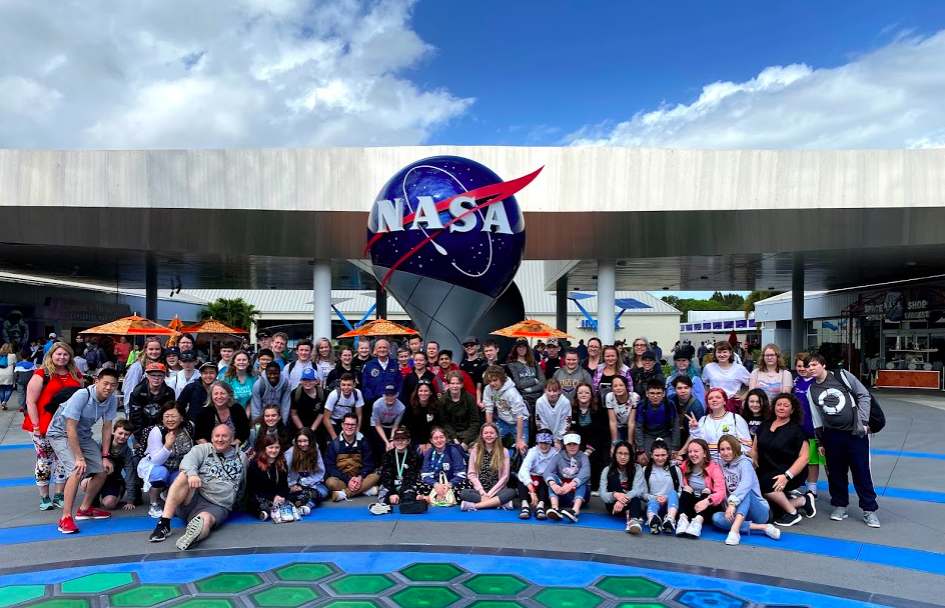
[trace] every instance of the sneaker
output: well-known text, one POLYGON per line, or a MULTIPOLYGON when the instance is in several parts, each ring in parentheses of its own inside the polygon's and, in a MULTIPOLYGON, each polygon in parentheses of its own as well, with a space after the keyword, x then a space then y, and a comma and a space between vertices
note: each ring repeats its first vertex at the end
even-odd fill
POLYGON ((765 534, 769 537, 774 540, 779 540, 781 536, 781 530, 772 524, 768 524, 765 529, 765 534))
POLYGON ((369 496, 369 497, 378 495, 378 487, 374 486, 363 493, 364 496, 369 496))
POLYGON ((273 523, 278 524, 282 524, 282 512, 280 508, 274 505, 270 510, 269 514, 269 518, 271 519, 273 523))
POLYGON ((392 508, 388 505, 383 503, 378 502, 373 504, 369 508, 370 512, 375 515, 383 515, 388 514, 392 512, 392 508))
POLYGON ((47 495, 41 497, 39 509, 43 511, 50 510, 54 508, 51 498, 47 495))
POLYGON ((599 497, 600 496, 600 492, 598 491, 592 491, 591 494, 591 496, 595 497, 599 497))
POLYGON ((817 512, 816 505, 816 495, 812 492, 808 491, 804 496, 805 503, 802 508, 805 517, 810 518, 815 517, 817 512))
POLYGON ((562 517, 572 523, 577 523, 579 518, 579 513, 571 509, 563 509, 561 512, 562 517))
POLYGON ((198 515, 188 523, 185 531, 176 543, 176 547, 180 550, 186 550, 195 543, 203 530, 204 522, 203 517, 198 515))
POLYGON ((475 503, 467 501, 462 501, 460 507, 462 512, 473 512, 477 510, 475 503))
POLYGON ((774 525, 785 527, 789 527, 801 522, 802 518, 800 512, 796 511, 794 514, 786 513, 779 518, 774 521, 774 525))
POLYGON ((158 518, 162 517, 163 511, 163 506, 159 503, 151 503, 150 507, 148 511, 148 515, 152 518, 158 518))
POLYGON ((737 546, 740 542, 740 533, 734 530, 729 532, 728 536, 726 537, 725 544, 731 546, 737 546))
POLYGON ((657 535, 661 534, 662 519, 659 516, 654 514, 655 515, 650 515, 647 521, 647 525, 650 529, 650 534, 657 535))
POLYGON ((333 492, 333 502, 338 502, 348 500, 348 499, 345 492, 343 491, 337 491, 333 492))
POLYGON ((535 516, 536 520, 543 521, 547 519, 547 515, 544 506, 543 502, 539 502, 535 510, 535 516))
POLYGON ((270 514, 264 511, 261 511, 258 516, 260 520, 264 522, 268 520, 270 516, 268 515, 270 514))
POLYGON ((297 508, 302 516, 307 516, 311 513, 311 509, 310 507, 306 505, 302 505, 302 506, 297 508))
POLYGON ((529 520, 531 517, 531 510, 528 503, 523 500, 521 509, 519 515, 519 519, 524 520, 529 520))
POLYGON ((60 509, 64 508, 64 493, 56 493, 52 500, 53 506, 60 509))
POLYGON ((640 520, 636 518, 632 518, 627 521, 626 532, 629 534, 636 535, 640 535, 642 532, 642 524, 640 520))
POLYGON ((668 516, 664 519, 661 527, 663 532, 668 534, 672 534, 675 532, 676 526, 675 520, 671 517, 668 516))
POLYGON ((546 514, 548 519, 555 521, 560 521, 562 518, 561 514, 559 510, 553 507, 552 507, 547 510, 546 514))
POLYGON ((510 510, 508 511, 514 510, 514 505, 512 501, 509 501, 499 506, 501 507, 498 507, 502 510, 510 510))
POLYGON ((79 530, 75 524, 72 517, 67 515, 60 519, 58 525, 58 529, 61 533, 66 534, 70 534, 79 532, 79 530))
POLYGON ((836 521, 841 521, 848 518, 848 509, 845 507, 836 507, 830 515, 830 519, 836 521))
POLYGON ((675 530, 675 535, 678 537, 682 537, 686 536, 690 522, 686 516, 680 516, 677 524, 675 530))
POLYGON ((875 511, 864 511, 863 519, 867 526, 873 528, 880 528, 881 525, 875 511))
POLYGON ((171 535, 171 531, 170 526, 164 525, 159 522, 149 537, 149 542, 161 542, 171 535))
POLYGON ((701 535, 703 523, 699 521, 693 521, 689 523, 688 528, 686 532, 686 536, 692 539, 698 539, 701 535))
POLYGON ((101 519, 107 519, 111 517, 111 512, 94 508, 91 508, 87 510, 77 509, 75 517, 76 520, 101 519))

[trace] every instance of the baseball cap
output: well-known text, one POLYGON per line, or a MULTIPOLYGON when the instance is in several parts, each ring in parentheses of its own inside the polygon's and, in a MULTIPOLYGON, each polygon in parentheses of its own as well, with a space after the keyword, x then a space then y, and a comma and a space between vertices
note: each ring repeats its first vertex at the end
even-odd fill
POLYGON ((689 358, 686 353, 680 352, 682 351, 677 351, 674 355, 673 359, 675 360, 686 359, 688 360, 689 358))
POLYGON ((554 338, 547 339, 546 346, 555 346, 555 347, 559 346, 559 344, 558 339, 554 338))
POLYGON ((180 362, 193 362, 197 360, 196 354, 192 351, 187 351, 180 353, 180 362))
POLYGON ((199 371, 201 372, 205 370, 210 369, 217 373, 218 369, 218 365, 210 361, 207 361, 200 366, 199 371))
POLYGON ((147 365, 145 371, 146 374, 155 373, 159 373, 166 374, 166 368, 164 364, 155 362, 147 365))
POLYGON ((570 433, 563 436, 563 442, 565 445, 570 444, 580 444, 581 438, 579 434, 574 433, 570 433))
POLYGON ((647 351, 642 355, 641 359, 646 359, 657 360, 657 358, 656 354, 652 351, 647 351))
POLYGON ((50 338, 56 338, 57 336, 58 335, 54 332, 52 332, 47 336, 50 338))
POLYGON ((398 392, 394 384, 389 384, 384 387, 383 393, 386 394, 397 394, 398 392))
POLYGON ((462 344, 464 346, 472 344, 478 345, 480 343, 479 342, 476 336, 471 335, 466 337, 462 344))
POLYGON ((314 368, 305 368, 302 372, 301 376, 301 380, 316 380, 316 373, 314 368))
POLYGON ((392 441, 397 440, 410 440, 410 433, 406 428, 400 427, 394 431, 392 437, 392 441))
POLYGON ((269 338, 273 335, 267 330, 261 330, 256 332, 256 338, 269 338))
POLYGON ((520 343, 528 345, 528 339, 524 337, 518 337, 516 340, 516 346, 520 343))
POLYGON ((170 355, 177 355, 179 358, 181 354, 180 348, 173 346, 166 349, 165 350, 165 356, 170 355))

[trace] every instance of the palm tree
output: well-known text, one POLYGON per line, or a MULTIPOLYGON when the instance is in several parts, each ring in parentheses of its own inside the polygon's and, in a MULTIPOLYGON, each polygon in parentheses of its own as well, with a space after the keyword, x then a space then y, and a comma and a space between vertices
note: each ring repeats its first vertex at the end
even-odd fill
POLYGON ((783 292, 771 291, 751 291, 749 295, 745 299, 742 308, 745 314, 746 320, 755 309, 755 304, 760 301, 777 295, 783 292))
POLYGON ((232 327, 249 331, 251 326, 262 312, 241 298, 231 299, 220 298, 214 302, 207 304, 198 314, 200 321, 212 318, 232 327))

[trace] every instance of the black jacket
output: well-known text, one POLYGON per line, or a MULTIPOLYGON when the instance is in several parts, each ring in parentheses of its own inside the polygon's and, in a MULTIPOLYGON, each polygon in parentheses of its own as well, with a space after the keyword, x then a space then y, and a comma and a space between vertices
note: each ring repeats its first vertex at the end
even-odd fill
POLYGON ((156 395, 149 390, 147 377, 135 387, 129 402, 129 418, 135 429, 133 433, 136 441, 147 441, 141 435, 145 429, 161 422, 161 408, 167 401, 175 401, 174 391, 163 382, 160 386, 156 395))
MULTIPOLYGON (((198 414, 194 422, 195 426, 194 441, 196 442, 202 439, 208 442, 212 441, 211 440, 213 428, 221 423, 216 411, 216 407, 210 405, 202 409, 198 414)), ((250 425, 244 408, 237 404, 231 406, 229 411, 236 430, 236 438, 242 443, 248 439, 250 434, 250 425)))
POLYGON ((272 502, 277 495, 287 500, 289 494, 288 481, 288 475, 286 471, 281 471, 274 465, 270 465, 265 472, 260 468, 258 462, 254 460, 249 464, 247 472, 247 492, 251 509, 255 511, 261 510, 260 499, 272 502))
POLYGON ((401 484, 398 488, 396 483, 397 475, 397 470, 395 458, 396 449, 389 450, 383 456, 379 472, 381 484, 386 488, 390 494, 401 494, 409 490, 413 490, 419 484, 423 462, 413 447, 409 445, 405 452, 406 463, 402 472, 401 484))
POLYGON ((208 398, 208 394, 202 382, 198 379, 184 387, 178 399, 179 402, 186 404, 189 420, 195 421, 200 412, 207 402, 208 398))

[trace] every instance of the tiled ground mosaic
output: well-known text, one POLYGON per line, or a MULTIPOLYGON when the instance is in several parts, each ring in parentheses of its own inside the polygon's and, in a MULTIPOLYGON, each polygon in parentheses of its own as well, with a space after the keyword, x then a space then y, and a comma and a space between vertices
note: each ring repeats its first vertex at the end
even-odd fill
POLYGON ((277 608, 762 608, 769 605, 756 604, 722 591, 673 588, 641 576, 602 576, 586 587, 551 587, 536 584, 517 574, 474 574, 457 565, 449 563, 414 563, 393 572, 381 574, 348 574, 332 562, 304 562, 300 561, 262 572, 222 572, 189 583, 173 584, 141 583, 136 573, 106 572, 86 575, 57 584, 16 585, 0 587, 0 608, 277 608))

